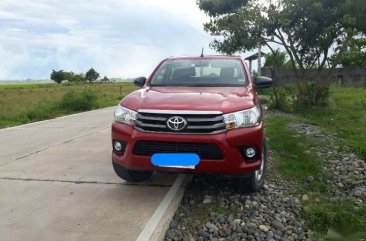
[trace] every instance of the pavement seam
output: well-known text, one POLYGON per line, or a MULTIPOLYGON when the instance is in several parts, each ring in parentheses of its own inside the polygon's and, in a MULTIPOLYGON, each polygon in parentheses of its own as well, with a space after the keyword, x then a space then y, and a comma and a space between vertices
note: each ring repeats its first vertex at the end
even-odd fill
POLYGON ((60 142, 53 145, 48 146, 43 149, 38 150, 22 156, 17 157, 9 161, 2 164, 0 164, 0 167, 2 167, 10 164, 14 162, 15 161, 26 158, 33 155, 43 152, 60 145, 69 143, 78 139, 83 138, 90 135, 100 132, 105 131, 105 130, 111 128, 109 127, 105 127, 105 128, 93 131, 87 134, 63 141, 60 142))
POLYGON ((28 178, 20 178, 4 177, 0 177, 0 180, 22 181, 26 181, 45 182, 54 182, 63 183, 82 184, 96 184, 113 185, 132 186, 137 186, 166 187, 170 187, 173 185, 163 184, 149 184, 133 183, 129 183, 111 182, 91 181, 78 181, 66 180, 48 179, 28 178))

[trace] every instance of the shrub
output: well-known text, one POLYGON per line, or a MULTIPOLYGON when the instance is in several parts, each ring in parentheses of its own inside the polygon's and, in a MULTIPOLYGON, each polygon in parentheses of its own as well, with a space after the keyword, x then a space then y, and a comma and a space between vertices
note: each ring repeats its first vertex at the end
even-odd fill
MULTIPOLYGON (((16 122, 19 123, 26 123, 43 120, 53 118, 57 112, 58 105, 54 102, 45 101, 43 102, 39 102, 37 105, 27 109, 16 117, 16 122)), ((6 123, 6 120, 2 120, 5 121, 6 123)))
POLYGON ((329 87, 325 86, 317 85, 314 83, 308 82, 305 86, 299 87, 297 88, 296 99, 296 106, 302 107, 305 106, 327 105, 328 104, 329 96, 329 87))
POLYGON ((61 101, 61 108, 66 110, 75 111, 85 111, 90 110, 97 107, 97 96, 95 92, 89 89, 86 89, 80 93, 72 90, 67 92, 63 97, 61 101))
POLYGON ((327 105, 329 97, 329 89, 325 88, 319 88, 313 84, 307 84, 306 87, 301 89, 289 86, 290 87, 276 87, 272 89, 271 98, 271 102, 269 105, 269 109, 275 109, 287 112, 291 112, 295 110, 300 110, 305 107, 315 105, 315 101, 319 105, 327 105))
POLYGON ((283 111, 288 112, 292 111, 295 98, 294 92, 295 92, 293 87, 282 87, 280 88, 274 88, 272 93, 271 96, 271 102, 269 106, 270 109, 275 109, 283 111))

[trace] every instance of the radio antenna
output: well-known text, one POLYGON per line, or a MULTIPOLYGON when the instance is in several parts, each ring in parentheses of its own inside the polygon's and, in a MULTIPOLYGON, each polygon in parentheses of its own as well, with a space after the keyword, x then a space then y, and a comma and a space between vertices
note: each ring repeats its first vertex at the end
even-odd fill
POLYGON ((202 48, 201 56, 199 57, 204 57, 204 48, 202 48))

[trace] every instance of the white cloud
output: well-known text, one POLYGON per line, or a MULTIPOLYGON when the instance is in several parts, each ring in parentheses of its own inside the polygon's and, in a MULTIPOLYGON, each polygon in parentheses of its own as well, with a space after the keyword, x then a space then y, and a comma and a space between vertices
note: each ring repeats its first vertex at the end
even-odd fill
POLYGON ((131 1, 109 0, 104 1, 96 0, 63 1, 51 0, 24 0, 20 1, 2 0, 0 4, 0 29, 3 33, 0 37, 0 58, 7 61, 0 61, 0 79, 39 78, 47 78, 52 69, 61 69, 77 72, 85 72, 89 67, 94 67, 103 75, 114 77, 126 77, 144 75, 148 75, 161 59, 173 55, 198 55, 202 46, 208 49, 208 45, 212 38, 203 31, 202 25, 206 20, 205 16, 197 7, 194 0, 182 0, 178 1, 164 0, 139 0, 131 1))

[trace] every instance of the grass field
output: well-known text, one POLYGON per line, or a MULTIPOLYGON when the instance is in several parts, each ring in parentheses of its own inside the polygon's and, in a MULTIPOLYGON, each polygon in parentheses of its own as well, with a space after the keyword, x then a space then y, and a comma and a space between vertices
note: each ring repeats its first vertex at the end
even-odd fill
MULTIPOLYGON (((270 148, 276 153, 276 158, 278 161, 275 167, 277 172, 283 176, 290 179, 296 180, 301 183, 299 189, 290 191, 301 196, 303 193, 310 193, 312 198, 304 203, 307 210, 304 214, 310 227, 315 233, 315 240, 329 240, 325 238, 333 228, 349 237, 333 240, 363 240, 352 236, 356 233, 362 236, 366 236, 366 205, 355 212, 354 206, 349 199, 342 198, 335 202, 330 200, 335 197, 329 191, 326 175, 322 170, 324 165, 323 160, 316 153, 320 146, 330 145, 326 141, 312 138, 303 134, 300 134, 288 128, 289 123, 309 123, 320 127, 324 133, 335 136, 338 147, 352 152, 357 152, 361 157, 366 158, 366 88, 348 88, 332 87, 330 94, 330 102, 328 106, 295 108, 290 115, 278 115, 266 118, 266 131, 270 148), (308 183, 304 182, 307 176, 313 176, 316 181, 312 183, 308 183)), ((329 146, 329 151, 333 148, 329 146)))
POLYGON ((51 83, 43 84, 35 84, 21 83, 19 84, 0 84, 0 128, 18 125, 41 120, 53 118, 82 111, 116 105, 122 98, 136 88, 132 83, 104 83, 82 84, 55 84, 51 83))
POLYGON ((348 146, 366 158, 366 88, 346 88, 334 87, 330 89, 330 101, 328 106, 298 109, 296 112, 297 115, 307 120, 312 124, 320 126, 323 130, 329 134, 336 135, 348 146))
POLYGON ((0 90, 5 89, 19 89, 36 88, 41 88, 54 87, 55 85, 55 83, 24 83, 20 82, 22 83, 0 83, 0 90))
POLYGON ((320 175, 321 169, 321 161, 312 155, 306 153, 306 151, 316 146, 318 143, 313 140, 309 140, 304 138, 297 133, 288 129, 287 125, 297 120, 296 118, 275 116, 277 117, 266 118, 266 133, 270 140, 270 147, 276 151, 276 153, 281 160, 276 167, 279 172, 285 177, 303 180, 308 176, 316 176, 320 175))
MULTIPOLYGON (((304 134, 300 134, 288 128, 289 123, 304 123, 303 117, 299 115, 289 116, 278 116, 270 117, 266 117, 266 134, 268 139, 269 148, 276 154, 275 158, 277 161, 275 165, 275 171, 279 173, 285 178, 299 182, 298 189, 289 190, 290 193, 300 196, 304 194, 309 194, 311 199, 303 203, 307 210, 304 214, 311 230, 315 232, 315 240, 323 240, 329 230, 334 229, 343 233, 349 232, 349 235, 356 233, 359 235, 366 235, 366 205, 356 211, 353 204, 349 199, 341 198, 337 201, 331 201, 334 197, 329 190, 326 176, 327 174, 323 172, 324 160, 316 154, 319 147, 327 145, 326 140, 321 140, 312 138, 304 134), (313 176, 316 180, 311 183, 304 182, 308 176, 313 176)), ((360 240, 358 239, 338 239, 341 240, 360 240)))
MULTIPOLYGON (((289 88, 281 88, 278 90, 281 94, 280 104, 281 110, 295 115, 302 118, 308 123, 320 126, 325 133, 338 136, 340 146, 346 146, 357 152, 366 158, 366 131, 365 127, 366 121, 366 88, 359 87, 359 88, 342 87, 332 86, 330 89, 329 103, 327 106, 309 107, 298 107, 293 103, 291 103, 293 89, 289 88)), ((262 94, 271 95, 271 89, 261 90, 262 94)), ((273 102, 272 102, 266 104, 271 106, 273 102)))

